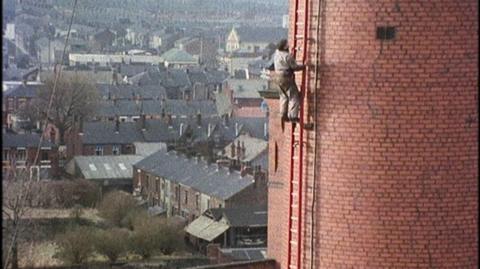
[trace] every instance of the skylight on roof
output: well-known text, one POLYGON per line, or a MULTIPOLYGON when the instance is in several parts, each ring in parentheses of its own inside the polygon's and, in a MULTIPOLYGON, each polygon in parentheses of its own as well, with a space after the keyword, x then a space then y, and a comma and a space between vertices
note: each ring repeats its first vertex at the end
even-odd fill
POLYGON ((104 162, 104 166, 106 170, 111 170, 112 169, 109 164, 105 163, 104 162))
POLYGON ((95 165, 93 164, 89 164, 89 167, 91 171, 97 171, 97 169, 95 165))
POLYGON ((125 167, 124 163, 119 163, 118 166, 119 166, 121 170, 127 170, 126 165, 125 167))

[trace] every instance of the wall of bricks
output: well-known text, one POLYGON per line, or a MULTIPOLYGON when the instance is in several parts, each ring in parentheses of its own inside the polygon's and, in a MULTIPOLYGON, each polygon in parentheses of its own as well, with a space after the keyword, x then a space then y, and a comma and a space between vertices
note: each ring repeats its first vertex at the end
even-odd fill
MULTIPOLYGON (((478 5, 476 1, 459 1, 449 0, 435 1, 393 0, 371 1, 323 1, 322 13, 317 18, 320 0, 312 0, 309 33, 313 37, 309 42, 309 91, 305 100, 305 121, 315 123, 316 131, 306 131, 304 205, 303 268, 478 268, 478 61, 478 5), (376 39, 377 26, 396 26, 395 39, 383 41, 376 39), (320 70, 315 78, 315 64, 320 70)), ((272 99, 268 101, 270 107, 269 228, 268 256, 277 261, 277 268, 286 268, 289 158, 289 126, 282 132, 278 116, 277 100, 272 99)))

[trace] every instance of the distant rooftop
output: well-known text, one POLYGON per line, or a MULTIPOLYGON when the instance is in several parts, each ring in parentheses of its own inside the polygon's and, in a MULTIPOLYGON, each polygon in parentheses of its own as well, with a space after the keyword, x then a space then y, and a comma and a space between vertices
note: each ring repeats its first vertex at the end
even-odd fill
POLYGON ((226 169, 219 167, 215 164, 211 165, 202 160, 194 159, 189 159, 182 155, 173 151, 167 152, 160 151, 133 165, 138 169, 142 169, 152 174, 180 184, 188 186, 202 193, 223 199, 227 199, 231 197, 247 187, 255 183, 252 175, 245 175, 243 178, 238 171, 234 171, 230 172, 226 169))

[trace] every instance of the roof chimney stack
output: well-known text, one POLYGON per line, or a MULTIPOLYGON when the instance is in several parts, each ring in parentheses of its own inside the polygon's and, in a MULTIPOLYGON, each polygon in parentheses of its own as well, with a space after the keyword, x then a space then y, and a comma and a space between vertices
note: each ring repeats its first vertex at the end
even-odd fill
POLYGON ((235 158, 236 153, 235 150, 236 152, 235 146, 233 141, 231 144, 231 157, 232 159, 235 158))
POLYGON ((141 116, 141 125, 142 131, 146 131, 146 115, 142 113, 141 116))
POLYGON ((115 133, 118 134, 119 132, 120 121, 117 115, 115 125, 115 133))
POLYGON ((184 127, 184 123, 180 123, 179 134, 180 138, 183 134, 184 130, 183 131, 184 127))
POLYGON ((239 160, 243 159, 242 153, 242 149, 240 145, 240 141, 237 141, 237 146, 236 150, 237 154, 237 159, 239 160))
POLYGON ((200 112, 198 112, 197 115, 197 125, 200 126, 201 126, 202 118, 202 116, 200 112))
POLYGON ((212 126, 210 123, 208 124, 207 137, 210 137, 211 136, 212 126))
POLYGON ((239 129, 238 122, 236 122, 235 125, 235 136, 236 138, 239 134, 239 129))
POLYGON ((173 123, 172 116, 173 115, 169 114, 167 116, 167 123, 169 128, 173 128, 173 123))

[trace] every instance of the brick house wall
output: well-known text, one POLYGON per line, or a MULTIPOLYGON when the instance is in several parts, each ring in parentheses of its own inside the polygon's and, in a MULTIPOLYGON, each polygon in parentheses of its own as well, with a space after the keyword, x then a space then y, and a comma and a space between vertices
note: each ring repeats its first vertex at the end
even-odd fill
POLYGON ((207 195, 187 186, 175 183, 161 177, 156 176, 141 169, 133 168, 133 188, 139 187, 138 183, 141 182, 141 195, 143 199, 148 201, 150 206, 159 205, 166 209, 168 216, 177 215, 184 217, 189 223, 201 215, 206 210, 210 208, 227 207, 233 207, 248 204, 258 204, 266 202, 266 182, 264 177, 259 179, 256 185, 247 187, 229 199, 225 200, 207 195))
MULTIPOLYGON (((6 156, 2 156, 2 169, 5 174, 8 170, 15 169, 20 170, 24 168, 34 166, 40 169, 48 169, 48 179, 57 177, 60 173, 59 167, 58 148, 54 147, 42 148, 41 149, 36 163, 35 159, 37 152, 37 148, 33 147, 28 147, 30 148, 25 148, 25 160, 23 161, 15 159, 20 148, 3 148, 4 154, 8 154, 8 159, 5 159, 6 156)), ((44 177, 39 179, 45 179, 44 177)))
POLYGON ((268 199, 267 190, 267 183, 266 178, 264 174, 259 173, 255 175, 256 180, 255 184, 251 185, 230 198, 225 203, 225 208, 229 208, 241 205, 251 205, 266 204, 268 199))
MULTIPOLYGON (((376 2, 358 1, 325 1, 321 18, 323 27, 317 36, 316 16, 311 15, 310 63, 316 64, 315 46, 320 39, 318 81, 315 81, 314 68, 310 69, 310 92, 305 99, 305 120, 316 124, 316 131, 305 131, 303 234, 302 268, 478 268, 478 61, 478 5, 476 1, 459 1, 423 2, 405 0, 376 2), (376 39, 377 26, 396 26, 395 39, 382 41, 376 39)), ((278 268, 286 268, 287 244, 287 230, 290 125, 282 133, 278 113, 278 100, 270 99, 269 190, 268 256, 276 260, 278 268)), ((320 1, 311 1, 310 12, 317 13, 320 1)), ((290 19, 295 15, 290 7, 290 19)), ((295 23, 291 19, 290 32, 295 23)))

